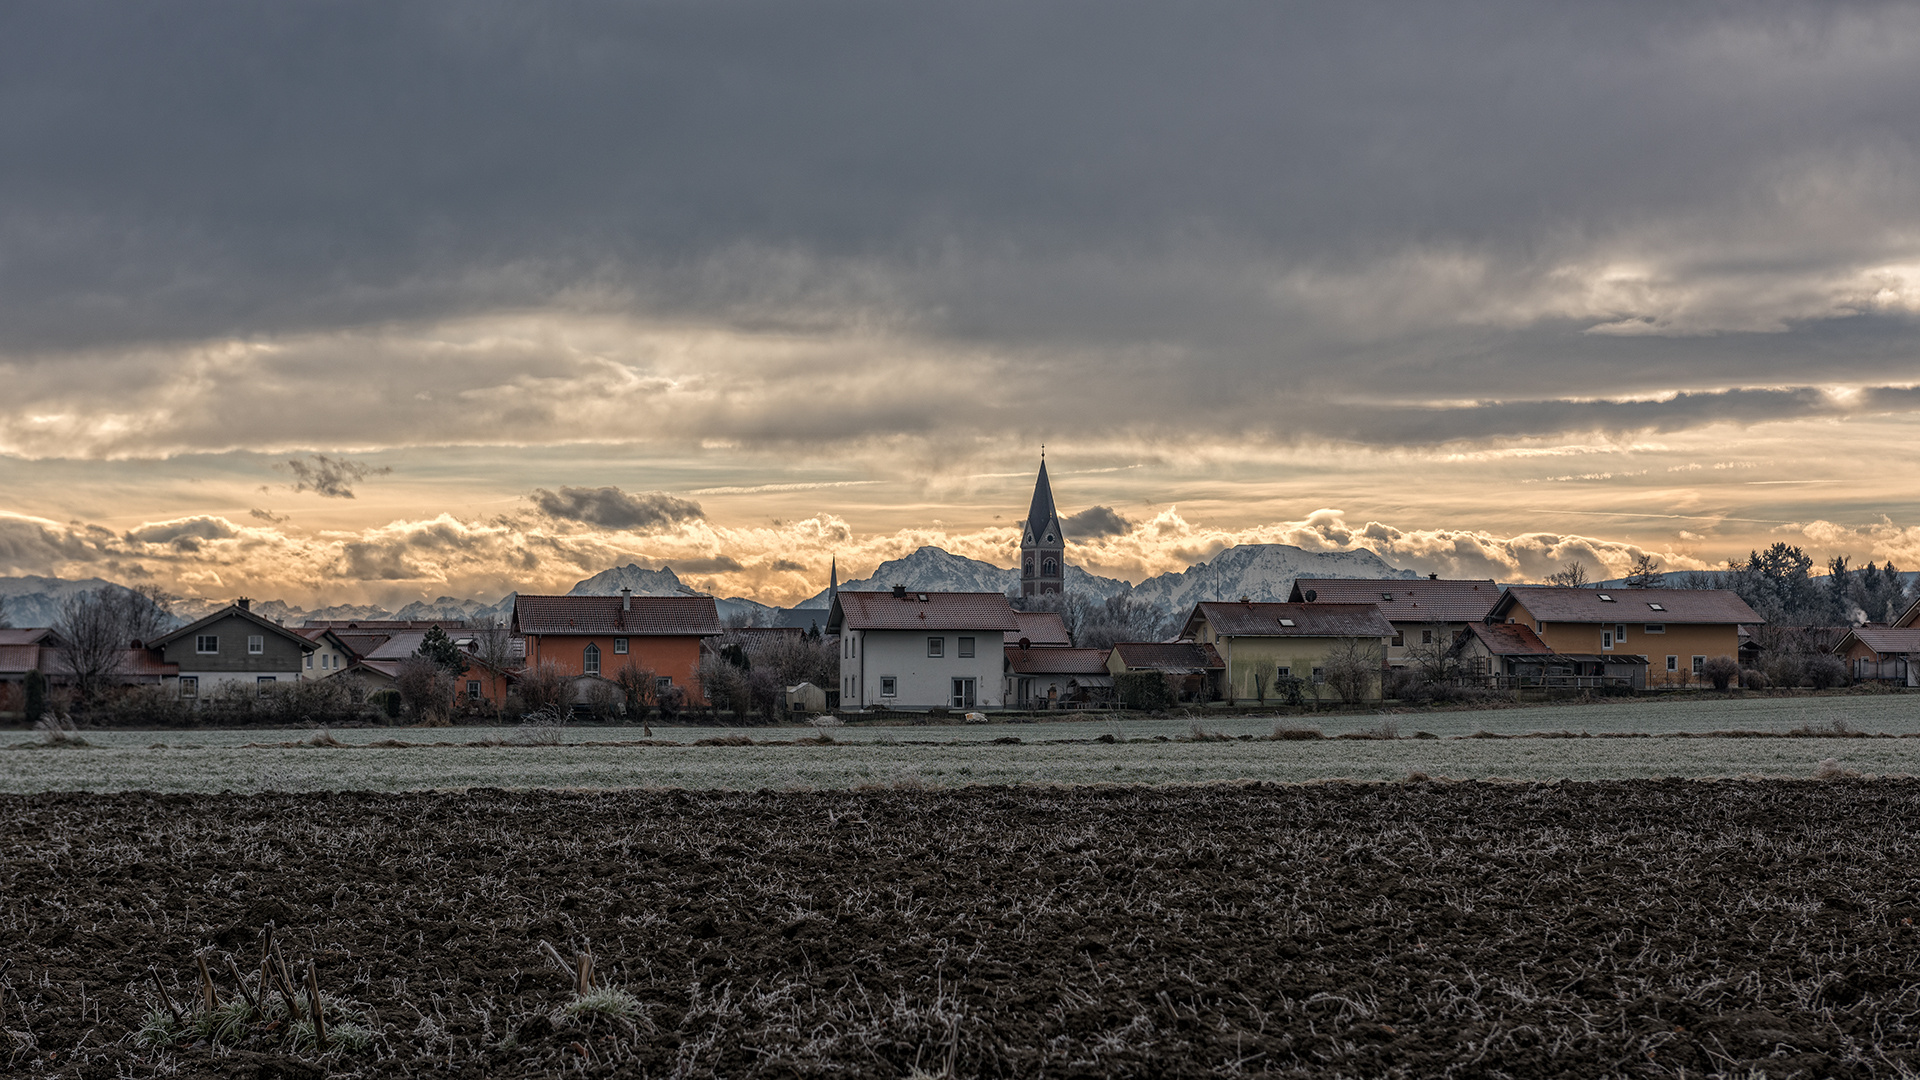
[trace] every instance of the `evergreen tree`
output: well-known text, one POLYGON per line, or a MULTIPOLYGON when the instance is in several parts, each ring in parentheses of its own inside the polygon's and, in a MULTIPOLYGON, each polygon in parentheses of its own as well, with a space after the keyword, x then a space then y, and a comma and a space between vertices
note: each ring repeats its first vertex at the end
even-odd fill
POLYGON ((439 626, 433 626, 425 633, 414 655, 431 661, 451 675, 459 675, 467 669, 466 659, 459 647, 439 626))

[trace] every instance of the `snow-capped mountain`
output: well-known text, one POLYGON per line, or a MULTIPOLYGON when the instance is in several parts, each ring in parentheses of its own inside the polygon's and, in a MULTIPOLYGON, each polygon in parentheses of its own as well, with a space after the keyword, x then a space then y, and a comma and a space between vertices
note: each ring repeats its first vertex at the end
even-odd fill
MULTIPOLYGON (((685 584, 669 566, 656 571, 646 569, 630 563, 626 566, 611 568, 576 583, 567 595, 582 596, 616 595, 623 586, 631 589, 635 595, 650 596, 703 595, 685 584)), ((735 597, 715 599, 717 611, 723 620, 743 613, 756 624, 763 623, 777 609, 749 599, 735 597)))
MULTIPOLYGON (((883 562, 870 577, 841 582, 839 588, 848 591, 883 591, 902 584, 912 591, 947 592, 999 592, 1018 591, 1019 579, 1018 569, 1002 568, 986 562, 952 554, 935 546, 923 546, 906 557, 883 562)), ((1128 589, 1126 582, 1090 574, 1078 567, 1068 565, 1065 577, 1068 590, 1103 598, 1128 589)), ((798 605, 797 609, 826 609, 828 595, 823 591, 798 605)))
POLYGON ((0 598, 4 598, 4 616, 14 627, 35 627, 50 626, 58 617, 60 605, 66 598, 75 594, 120 586, 99 578, 71 580, 40 576, 0 577, 0 598))
POLYGON ((1196 602, 1236 600, 1244 596, 1256 601, 1286 601, 1295 578, 1419 578, 1417 572, 1395 568, 1370 551, 1312 552, 1288 544, 1239 545, 1221 551, 1213 560, 1195 565, 1184 571, 1169 573, 1145 580, 1133 589, 1133 597, 1153 603, 1172 614, 1184 613, 1196 602))

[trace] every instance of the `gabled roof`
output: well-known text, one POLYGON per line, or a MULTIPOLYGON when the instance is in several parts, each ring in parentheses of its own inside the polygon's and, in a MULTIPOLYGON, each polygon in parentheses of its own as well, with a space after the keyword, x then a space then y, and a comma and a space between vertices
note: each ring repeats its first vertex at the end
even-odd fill
POLYGON ((1173 673, 1190 673, 1224 669, 1225 665, 1215 648, 1210 644, 1187 642, 1124 642, 1113 645, 1113 652, 1118 654, 1124 668, 1128 670, 1155 670, 1173 673))
POLYGON ((335 620, 307 620, 302 627, 306 629, 358 630, 368 632, 386 632, 406 630, 425 630, 436 626, 445 629, 467 629, 468 621, 463 618, 449 619, 387 620, 363 619, 335 620))
POLYGON ((724 631, 712 596, 631 596, 630 610, 624 610, 622 596, 552 596, 522 595, 516 598, 512 624, 514 634, 656 636, 718 636, 724 631))
POLYGON ((1016 645, 1005 647, 1005 654, 1011 671, 1018 674, 1088 674, 1103 675, 1108 673, 1107 662, 1111 650, 1052 647, 1021 649, 1016 645))
POLYGON ((21 646, 38 645, 48 647, 57 647, 62 643, 52 628, 0 628, 0 646, 21 646))
POLYGON ((1056 612, 1027 612, 1015 611, 1015 616, 1020 628, 1004 633, 1004 642, 1009 645, 1017 645, 1024 638, 1032 648, 1064 648, 1072 646, 1072 640, 1066 629, 1062 616, 1056 612))
POLYGON ((39 644, 0 644, 0 675, 14 676, 37 670, 47 673, 42 665, 58 653, 39 644))
POLYGON ((1201 602, 1197 604, 1184 625, 1182 636, 1193 636, 1196 625, 1204 621, 1216 636, 1306 637, 1390 637, 1395 631, 1374 603, 1353 603, 1201 602))
POLYGON ((1857 641, 1881 656, 1920 653, 1920 628, 1876 625, 1863 625, 1850 630, 1836 647, 1835 652, 1844 652, 1850 641, 1857 641))
POLYGON ((1538 622, 1597 623, 1739 624, 1765 621, 1731 590, 1706 590, 1511 586, 1487 616, 1491 621, 1505 621, 1515 604, 1522 605, 1538 622))
POLYGON ((1908 628, 1920 623, 1920 597, 1916 599, 1891 625, 1895 628, 1908 628))
POLYGON ((1497 656, 1543 656, 1552 655, 1553 650, 1543 642, 1530 626, 1523 624, 1497 624, 1475 623, 1467 626, 1467 632, 1482 643, 1490 654, 1497 656))
POLYGON ((315 646, 312 642, 293 629, 282 626, 236 604, 232 604, 160 637, 143 643, 148 648, 159 648, 206 628, 224 619, 236 617, 258 626, 266 631, 280 636, 296 644, 304 651, 311 651, 315 646))
POLYGON ((330 631, 340 646, 354 656, 360 657, 369 655, 390 639, 392 635, 388 633, 371 633, 330 631))
POLYGON ((907 591, 901 597, 889 592, 852 592, 843 590, 838 593, 828 621, 830 631, 838 633, 842 628, 865 631, 969 630, 986 632, 1018 630, 1020 625, 1005 595, 1000 593, 921 592, 907 591))
POLYGON ((1485 618, 1502 593, 1494 580, 1311 579, 1297 578, 1288 599, 1292 603, 1306 602, 1305 592, 1312 590, 1318 603, 1366 603, 1376 605, 1389 621, 1399 623, 1452 623, 1475 622, 1485 618))

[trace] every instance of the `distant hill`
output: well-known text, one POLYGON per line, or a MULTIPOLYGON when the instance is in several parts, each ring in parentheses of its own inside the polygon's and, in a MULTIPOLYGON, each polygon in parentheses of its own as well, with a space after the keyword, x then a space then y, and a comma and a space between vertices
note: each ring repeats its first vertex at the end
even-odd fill
MULTIPOLYGON (((1002 592, 1017 591, 1020 579, 1018 569, 1003 568, 983 561, 955 555, 935 546, 923 546, 906 557, 883 562, 870 577, 840 582, 840 588, 849 591, 882 591, 901 584, 914 591, 965 592, 1002 592)), ((1129 589, 1127 582, 1091 575, 1077 566, 1068 565, 1065 577, 1069 590, 1105 597, 1129 589)), ((798 605, 798 609, 826 609, 828 595, 823 591, 798 605)))
POLYGON ((1232 601, 1244 596, 1256 601, 1286 601, 1295 578, 1357 578, 1412 579, 1421 577, 1416 572, 1393 567, 1371 551, 1313 552, 1286 544, 1238 545, 1223 550, 1210 561, 1145 580, 1133 590, 1134 598, 1152 602, 1172 614, 1180 615, 1201 601, 1232 601))

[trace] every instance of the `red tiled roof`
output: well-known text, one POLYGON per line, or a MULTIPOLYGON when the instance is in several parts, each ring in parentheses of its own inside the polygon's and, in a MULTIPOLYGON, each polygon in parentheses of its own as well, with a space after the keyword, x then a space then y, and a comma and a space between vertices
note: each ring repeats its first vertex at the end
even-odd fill
POLYGON ((631 596, 631 609, 623 612, 621 596, 521 596, 516 599, 512 625, 515 634, 666 636, 716 636, 724 632, 712 597, 674 597, 631 596))
POLYGON ((344 648, 356 656, 365 656, 371 654, 390 639, 392 635, 384 633, 368 634, 334 631, 334 636, 344 648))
POLYGON ((890 592, 850 592, 843 590, 837 593, 835 608, 829 617, 829 630, 836 633, 841 626, 856 630, 946 630, 1017 631, 1020 624, 1004 593, 906 592, 903 598, 897 598, 890 592))
POLYGON ((1538 621, 1564 623, 1633 623, 1720 624, 1763 623, 1763 619, 1731 590, 1711 590, 1511 586, 1488 616, 1496 621, 1503 620, 1518 603, 1538 621))
POLYGON ((1123 642, 1114 645, 1113 650, 1119 654, 1123 667, 1129 670, 1156 670, 1172 672, 1187 672, 1209 670, 1223 670, 1225 665, 1215 648, 1210 644, 1187 642, 1123 642))
POLYGON ((152 651, 143 648, 126 650, 119 669, 115 674, 130 677, 170 677, 179 674, 179 664, 161 661, 152 651))
POLYGON ((1494 624, 1474 623, 1467 629, 1484 644, 1490 654, 1498 656, 1527 655, 1552 655, 1552 649, 1544 643, 1530 627, 1523 624, 1494 624))
POLYGON ((1022 650, 1016 645, 1005 647, 1005 655, 1012 671, 1019 674, 1108 674, 1107 661, 1111 650, 1049 647, 1022 650))
MULTIPOLYGON (((1920 628, 1895 627, 1872 625, 1853 628, 1849 633, 1849 637, 1860 642, 1880 656, 1920 653, 1920 628)), ((1839 648, 1845 648, 1844 639, 1839 648)))
POLYGON ((27 646, 45 643, 51 645, 55 642, 44 640, 55 636, 52 628, 40 628, 0 628, 0 646, 27 646))
POLYGON ((1058 612, 1025 612, 1015 611, 1015 617, 1019 624, 1019 630, 1007 631, 1004 636, 1006 645, 1017 645, 1023 637, 1033 647, 1070 647, 1073 643, 1065 627, 1063 618, 1058 612))
POLYGON ((308 620, 301 629, 333 629, 337 631, 353 629, 382 632, 412 630, 425 630, 436 626, 445 629, 463 629, 468 627, 467 619, 382 620, 364 619, 344 620, 308 620))
POLYGON ((1374 603, 1339 603, 1203 602, 1196 605, 1186 624, 1185 634, 1191 634, 1197 622, 1205 621, 1216 636, 1313 637, 1390 637, 1395 631, 1374 603))
POLYGON ((1319 579, 1295 579, 1289 602, 1305 602, 1304 592, 1315 591, 1315 603, 1364 603, 1377 605, 1389 621, 1399 623, 1450 623, 1473 622, 1483 619, 1501 596, 1500 589, 1493 580, 1319 579))
POLYGON ((14 644, 0 643, 0 674, 23 676, 27 672, 40 668, 42 661, 43 648, 36 644, 14 644))
POLYGON ((158 648, 192 634, 223 619, 235 617, 254 624, 269 632, 282 635, 306 649, 312 649, 312 642, 295 630, 274 622, 234 603, 152 640, 142 643, 149 648, 158 648))

